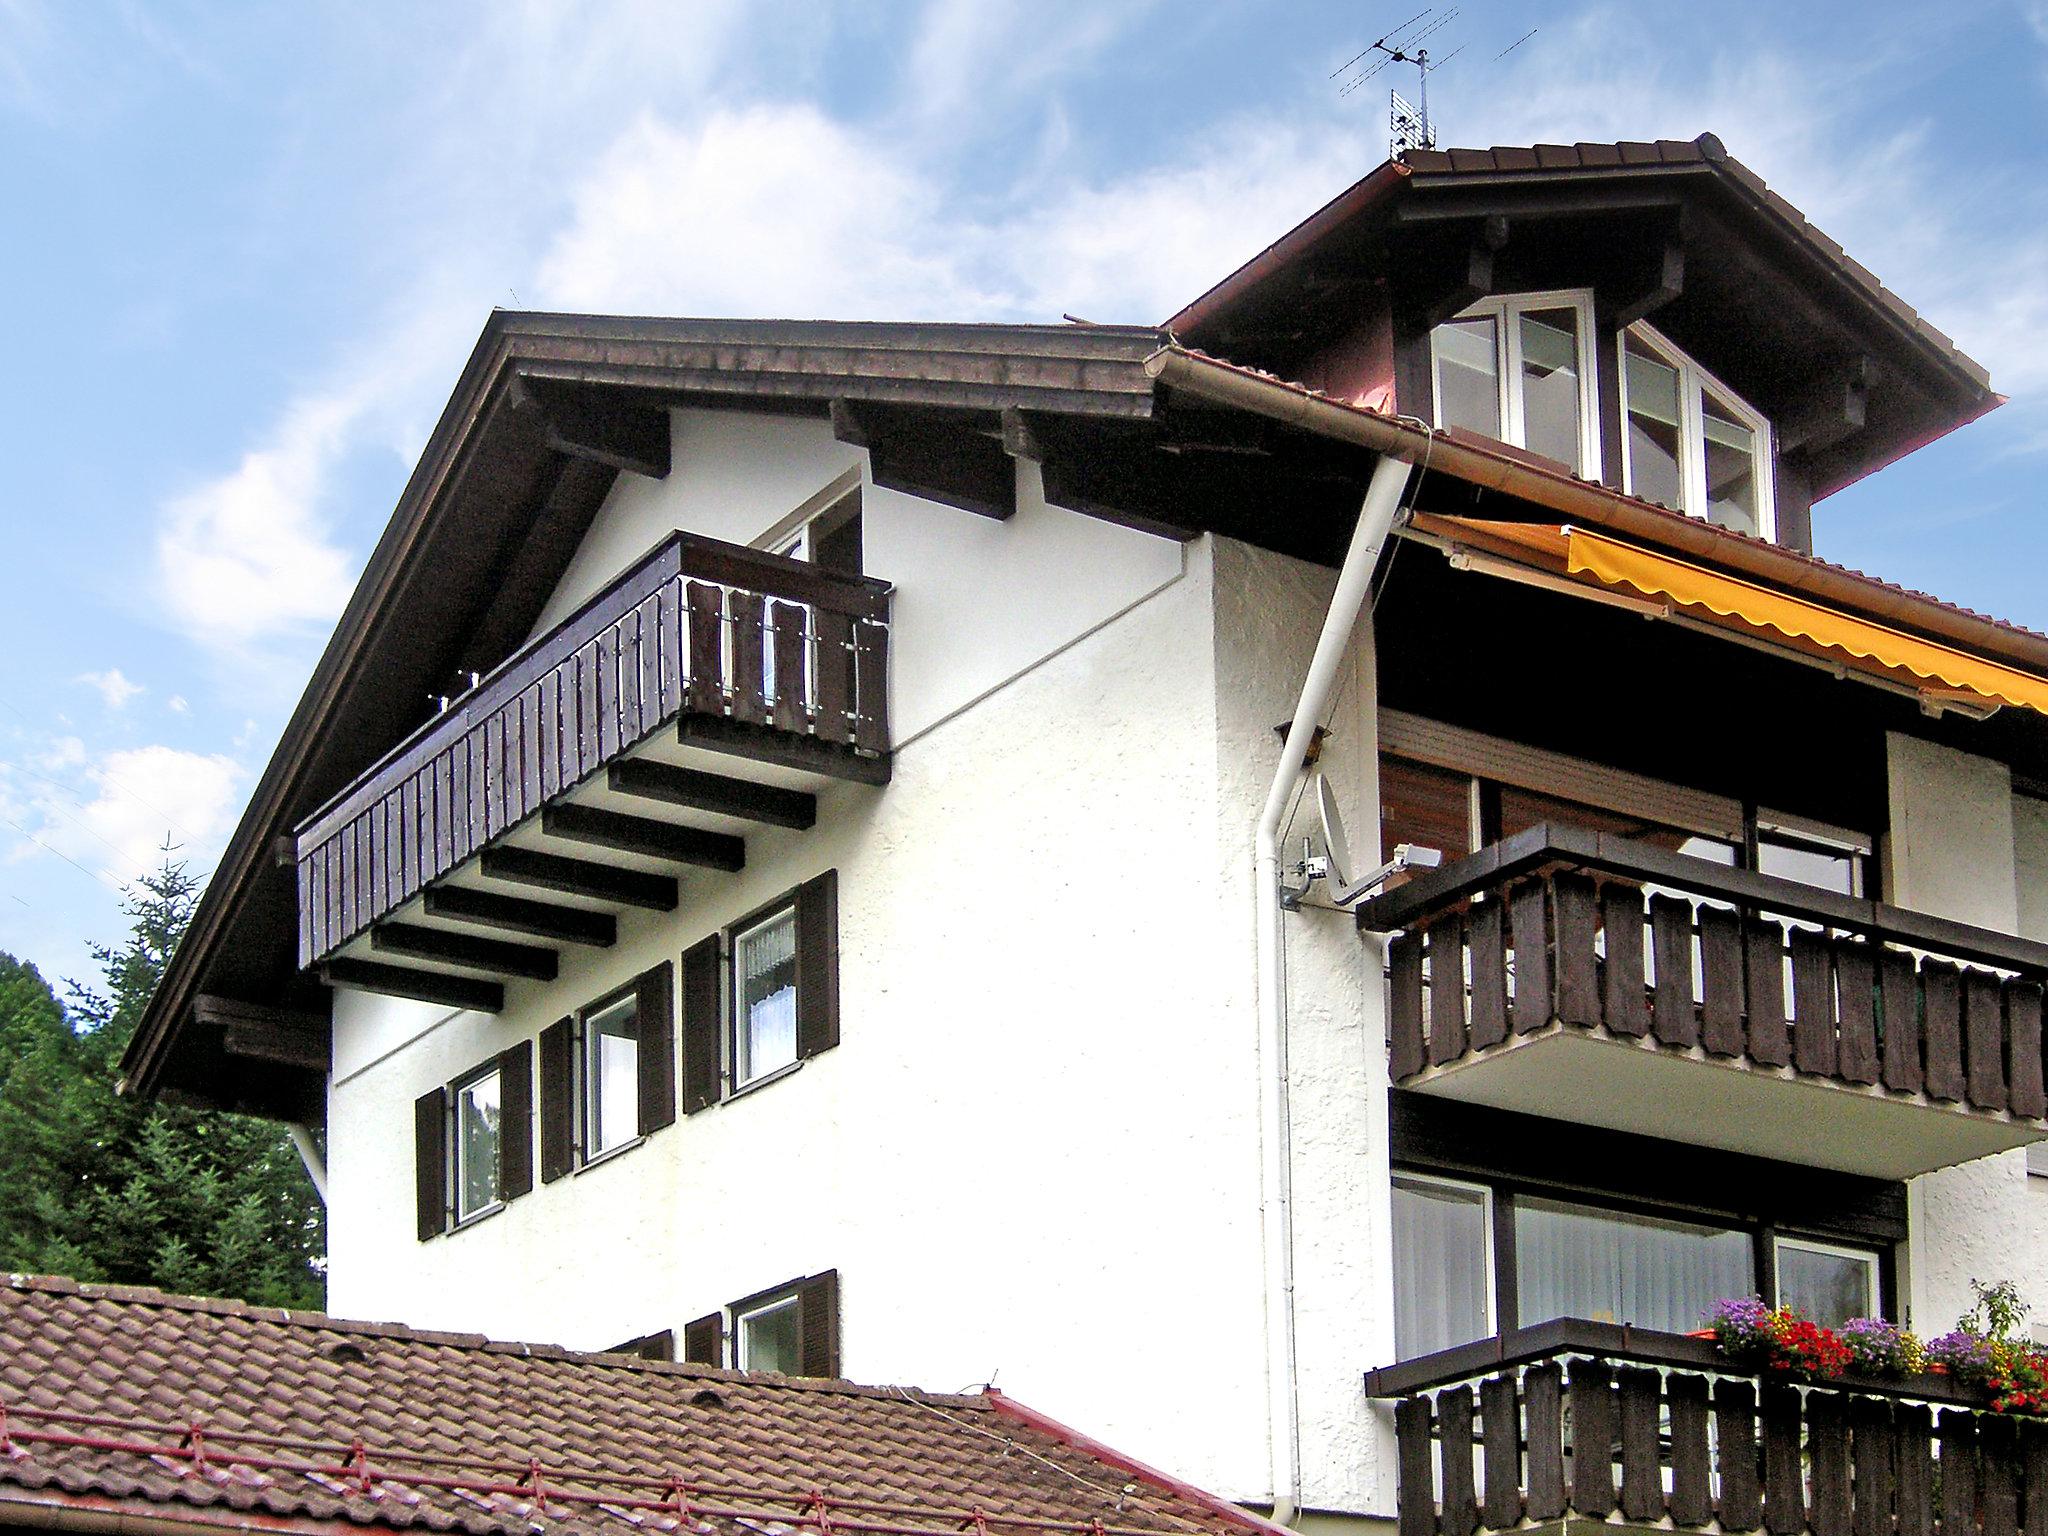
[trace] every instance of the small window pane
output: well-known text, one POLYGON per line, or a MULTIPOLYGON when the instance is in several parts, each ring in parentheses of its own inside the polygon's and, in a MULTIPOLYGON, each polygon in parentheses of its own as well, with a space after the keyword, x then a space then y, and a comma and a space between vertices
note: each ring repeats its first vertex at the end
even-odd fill
POLYGON ((1854 851, 1834 849, 1759 832, 1758 867, 1762 873, 1786 878, 1847 896, 1862 896, 1862 856, 1854 851))
POLYGON ((1875 1315, 1877 1298, 1877 1262, 1874 1254, 1837 1250, 1787 1240, 1777 1244, 1778 1301, 1817 1323, 1836 1327, 1853 1318, 1875 1315))
POLYGON ((1525 312, 1519 317, 1520 331, 1524 444, 1528 449, 1581 470, 1581 398, 1577 311, 1567 308, 1525 312))
POLYGON ((586 1158, 598 1156, 633 1139, 638 1133, 638 1024, 636 999, 629 996, 587 1017, 584 1028, 587 1095, 586 1158))
POLYGON ((1760 534, 1756 432, 1735 418, 1732 408, 1710 391, 1702 392, 1707 507, 1706 515, 1710 521, 1751 535, 1760 534))
POLYGON ((1479 1189, 1397 1177, 1393 1189, 1393 1238, 1395 1265, 1396 1347, 1399 1358, 1411 1359, 1483 1337, 1492 1331, 1489 1296, 1486 1192, 1479 1189))
POLYGON ((456 1092, 455 1150, 458 1221, 497 1205, 501 1122, 500 1076, 494 1069, 461 1085, 456 1092))
POLYGON ((1452 321, 1437 327, 1433 335, 1438 365, 1440 419, 1443 425, 1467 428, 1491 439, 1501 439, 1498 321, 1490 315, 1452 321))
POLYGON ((735 1047, 736 1082, 743 1084, 796 1061, 796 917, 790 908, 740 936, 735 945, 736 987, 738 1014, 735 1047))
POLYGON ((1753 1249, 1749 1233, 1520 1197, 1514 1206, 1520 1319, 1525 1326, 1561 1317, 1624 1323, 1679 1333, 1700 1327, 1703 1314, 1719 1298, 1749 1295, 1755 1290, 1753 1249))
POLYGON ((798 1297, 790 1296, 742 1316, 739 1325, 739 1367, 744 1370, 801 1374, 801 1309, 798 1297))
POLYGON ((1634 496, 1682 511, 1682 483, 1680 469, 1680 388, 1678 371, 1634 335, 1625 333, 1626 362, 1627 450, 1631 489, 1634 496))

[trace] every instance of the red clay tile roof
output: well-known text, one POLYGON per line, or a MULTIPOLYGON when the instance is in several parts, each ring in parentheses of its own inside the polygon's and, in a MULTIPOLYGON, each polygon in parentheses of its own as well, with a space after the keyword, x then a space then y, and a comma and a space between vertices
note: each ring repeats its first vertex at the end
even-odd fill
POLYGON ((10 1276, 0 1283, 0 1508, 105 1513, 183 1525, 298 1532, 368 1525, 489 1536, 550 1536, 557 1533, 872 1536, 1237 1536, 1274 1529, 1249 1514, 1104 1449, 992 1393, 959 1396, 732 1372, 415 1330, 62 1279, 10 1276))

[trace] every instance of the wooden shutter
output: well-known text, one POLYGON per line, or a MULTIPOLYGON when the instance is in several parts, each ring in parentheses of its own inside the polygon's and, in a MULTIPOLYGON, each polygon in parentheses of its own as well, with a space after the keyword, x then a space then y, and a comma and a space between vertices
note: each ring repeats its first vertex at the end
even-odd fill
POLYGON ((839 1044, 839 956, 836 891, 836 871, 829 871, 799 887, 796 896, 797 1055, 805 1059, 839 1044))
POLYGON ((684 1362, 713 1366, 723 1365, 723 1313, 712 1313, 686 1324, 683 1333, 684 1362))
POLYGON ((681 995, 682 1011, 681 1048, 682 1111, 686 1114, 696 1113, 719 1100, 723 1009, 721 995, 720 940, 714 935, 691 947, 681 956, 681 995))
POLYGON ((447 1092, 438 1087, 416 1099, 415 1107, 417 1219, 419 1240, 424 1241, 445 1231, 447 1224, 447 1141, 446 1136, 447 1092))
POLYGON ((539 1040, 540 1174, 543 1181, 552 1181, 571 1173, 574 1161, 573 1023, 566 1017, 542 1031, 539 1040))
POLYGON ((638 1094, 638 1133, 644 1136, 673 1124, 676 1117, 673 967, 665 962, 636 978, 638 1094))
POLYGON ((799 1284, 800 1375, 817 1377, 837 1377, 840 1373, 839 1352, 839 1285, 835 1270, 810 1277, 799 1284))
POLYGON ((642 1336, 612 1347, 604 1352, 631 1355, 650 1361, 673 1362, 675 1358, 675 1338, 673 1330, 663 1330, 656 1333, 642 1336))
POLYGON ((533 1092, 532 1046, 524 1040, 504 1052, 498 1058, 501 1109, 499 1151, 499 1191, 501 1199, 510 1200, 531 1191, 533 1184, 532 1100, 533 1092))

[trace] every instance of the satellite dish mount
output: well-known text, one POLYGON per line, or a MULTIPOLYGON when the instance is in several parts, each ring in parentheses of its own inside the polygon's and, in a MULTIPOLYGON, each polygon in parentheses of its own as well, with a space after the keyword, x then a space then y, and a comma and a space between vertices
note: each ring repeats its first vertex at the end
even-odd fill
POLYGON ((1354 882, 1352 878, 1353 863, 1348 838, 1333 792, 1327 780, 1319 773, 1313 781, 1313 791, 1323 832, 1324 856, 1314 856, 1310 838, 1303 839, 1303 859, 1292 872, 1302 880, 1298 886, 1282 882, 1282 905, 1289 910, 1297 910, 1308 891, 1319 881, 1326 884, 1326 900, 1333 906, 1345 909, 1378 890, 1387 880, 1410 869, 1433 868, 1443 863, 1441 850, 1405 843, 1395 846, 1392 857, 1354 882))

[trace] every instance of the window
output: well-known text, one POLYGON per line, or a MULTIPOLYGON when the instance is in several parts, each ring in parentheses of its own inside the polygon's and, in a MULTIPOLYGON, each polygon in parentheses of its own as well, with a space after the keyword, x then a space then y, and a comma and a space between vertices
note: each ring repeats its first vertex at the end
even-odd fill
POLYGON ((1401 1360, 1434 1353, 1493 1333, 1490 1193, 1485 1187, 1404 1173, 1393 1180, 1393 1252, 1396 1271, 1396 1348, 1401 1360))
POLYGON ((828 1271, 761 1291, 687 1324, 684 1330, 684 1359, 694 1364, 729 1365, 744 1371, 769 1371, 798 1376, 831 1377, 839 1375, 839 1284, 837 1271, 828 1271))
POLYGON ((798 525, 772 544, 772 552, 847 574, 860 575, 863 568, 862 510, 860 489, 856 486, 798 525))
POLYGON ((797 1024, 796 911, 793 903, 736 936, 733 942, 735 1009, 733 1057, 734 1087, 739 1087, 793 1064, 797 1059, 797 1024))
POLYGON ((1875 1315, 1878 1306, 1879 1278, 1875 1253, 1810 1240, 1780 1237, 1775 1243, 1778 1301, 1826 1326, 1838 1326, 1853 1318, 1875 1315))
POLYGON ((690 1114, 752 1086, 774 1079, 838 1043, 838 987, 836 873, 828 872, 693 947, 682 956, 683 1024, 683 1108, 690 1114))
POLYGON ((454 1091, 453 1153, 456 1192, 454 1218, 459 1223, 497 1207, 500 1202, 499 1162, 501 1141, 502 1097, 501 1075, 495 1063, 457 1086, 454 1091))
POLYGON ((1519 1317, 1532 1321, 1561 1317, 1627 1323, 1676 1333, 1694 1329, 1717 1298, 1748 1295, 1756 1289, 1752 1235, 1745 1231, 1534 1198, 1517 1198, 1514 1208, 1519 1317))
POLYGON ((1626 491, 1641 498, 1761 538, 1775 537, 1770 477, 1771 439, 1767 421, 1647 324, 1639 322, 1623 332, 1620 343, 1624 429, 1623 484, 1626 491))
POLYGON ((1431 340, 1438 426, 1459 426, 1562 462, 1588 478, 1598 475, 1597 405, 1586 340, 1591 333, 1591 295, 1583 290, 1488 298, 1433 331, 1431 340))
POLYGON ((594 1159, 639 1137, 638 1088, 638 996, 631 992, 609 1004, 583 1013, 581 1032, 585 1160, 594 1159))
POLYGON ((509 1201, 528 1192, 532 1184, 532 1059, 530 1043, 523 1042, 484 1062, 446 1086, 431 1090, 415 1101, 417 1234, 423 1241, 496 1212, 509 1201))
POLYGON ((609 1347, 603 1353, 622 1354, 650 1361, 671 1362, 675 1360, 675 1339, 673 1330, 661 1330, 609 1347))
POLYGON ((1769 811, 1758 814, 1756 867, 1762 873, 1784 877, 1839 894, 1860 898, 1868 893, 1874 846, 1871 839, 1842 829, 1791 819, 1769 811))
POLYGON ((596 1162, 673 1123, 676 1111, 673 967, 665 963, 642 974, 626 986, 542 1031, 539 1044, 540 1090, 541 1178, 549 1182, 596 1162))

